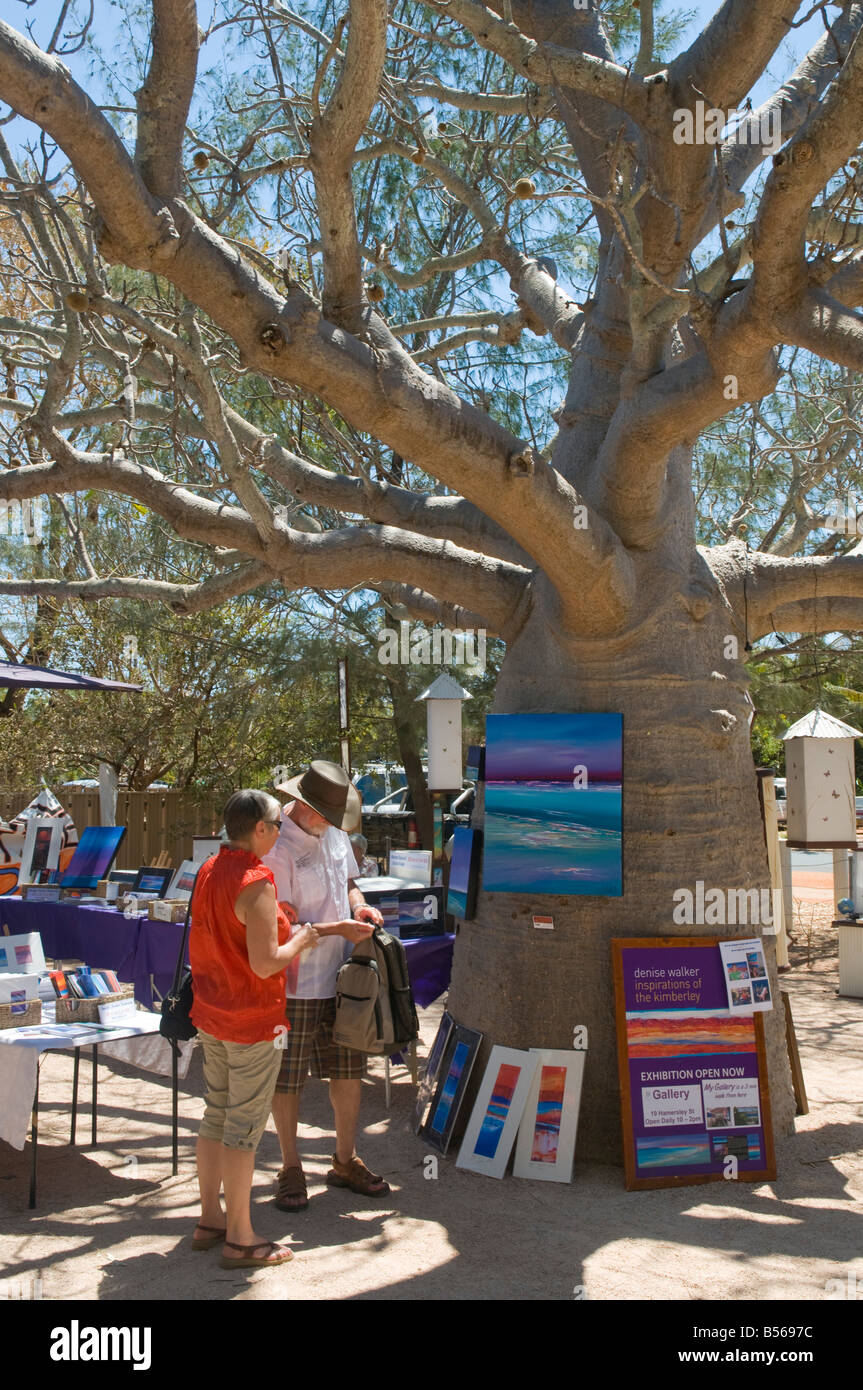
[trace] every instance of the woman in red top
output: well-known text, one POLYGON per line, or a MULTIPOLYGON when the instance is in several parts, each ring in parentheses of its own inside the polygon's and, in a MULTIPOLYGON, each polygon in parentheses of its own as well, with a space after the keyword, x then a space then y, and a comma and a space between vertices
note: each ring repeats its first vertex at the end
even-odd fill
POLYGON ((258 1238, 251 1225, 250 1198, 256 1149, 266 1123, 281 1059, 280 1041, 285 1029, 285 967, 318 940, 314 927, 305 926, 291 938, 291 921, 277 901, 273 874, 260 860, 275 844, 281 822, 280 803, 266 793, 247 789, 232 795, 223 813, 229 843, 200 868, 195 889, 190 936, 190 963, 195 987, 191 1014, 203 1051, 207 1099, 196 1152, 202 1214, 193 1239, 194 1249, 206 1249, 224 1241, 221 1265, 226 1268, 279 1265, 293 1257, 290 1248, 258 1238), (224 1188, 227 1222, 219 1198, 224 1188))

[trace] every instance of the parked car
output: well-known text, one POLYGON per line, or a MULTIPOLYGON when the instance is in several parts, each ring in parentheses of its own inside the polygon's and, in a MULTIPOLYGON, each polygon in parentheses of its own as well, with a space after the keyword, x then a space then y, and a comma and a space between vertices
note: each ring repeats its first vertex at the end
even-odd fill
POLYGON ((778 777, 774 779, 774 787, 776 799, 777 813, 777 817, 780 824, 785 824, 787 821, 787 781, 785 777, 778 777))
POLYGON ((354 775, 353 782, 361 796, 364 814, 373 812, 378 805, 389 800, 397 791, 407 788, 407 779, 404 768, 381 763, 367 765, 354 775))

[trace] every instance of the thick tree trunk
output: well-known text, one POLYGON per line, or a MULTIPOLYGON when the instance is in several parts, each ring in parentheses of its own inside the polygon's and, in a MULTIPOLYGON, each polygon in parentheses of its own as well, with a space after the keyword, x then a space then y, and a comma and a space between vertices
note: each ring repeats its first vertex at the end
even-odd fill
MULTIPOLYGON (((623 799, 623 897, 535 896, 480 892, 476 920, 462 924, 457 941, 449 1008, 456 1020, 483 1031, 487 1045, 571 1048, 575 1026, 587 1025, 589 1043, 577 1149, 578 1157, 616 1163, 622 1162, 610 940, 615 937, 687 935, 749 936, 761 934, 759 926, 676 925, 672 919, 675 889, 695 889, 695 881, 724 889, 769 887, 767 859, 748 733, 745 671, 739 661, 724 658, 735 629, 715 584, 707 612, 698 621, 692 617, 691 583, 667 592, 650 616, 616 640, 584 642, 567 640, 541 612, 535 613, 508 653, 497 689, 495 712, 622 712, 624 724, 623 799), (533 930, 531 919, 534 912, 554 916, 553 932, 533 930)), ((781 1008, 766 1016, 770 1086, 776 1133, 788 1130, 794 1111, 781 1008)), ((774 937, 764 937, 776 1000, 774 937)), ((712 586, 698 573, 702 594, 712 586)))

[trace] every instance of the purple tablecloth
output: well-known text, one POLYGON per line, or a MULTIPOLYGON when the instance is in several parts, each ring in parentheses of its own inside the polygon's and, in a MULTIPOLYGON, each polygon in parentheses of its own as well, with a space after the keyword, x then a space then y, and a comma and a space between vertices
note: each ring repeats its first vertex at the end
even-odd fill
POLYGON ((414 939, 403 939, 407 960, 408 968, 416 1004, 424 1009, 440 996, 449 986, 455 936, 448 934, 414 939))
MULTIPOLYGON (((160 995, 165 995, 172 982, 184 926, 151 920, 143 913, 128 918, 115 909, 68 903, 32 903, 16 898, 0 897, 0 923, 5 923, 12 934, 40 932, 46 957, 54 959, 77 959, 93 966, 113 969, 121 981, 134 983, 136 999, 148 1008, 153 1008, 152 981, 160 995)), ((416 1004, 426 1008, 449 987, 454 938, 453 934, 403 940, 416 1004)))

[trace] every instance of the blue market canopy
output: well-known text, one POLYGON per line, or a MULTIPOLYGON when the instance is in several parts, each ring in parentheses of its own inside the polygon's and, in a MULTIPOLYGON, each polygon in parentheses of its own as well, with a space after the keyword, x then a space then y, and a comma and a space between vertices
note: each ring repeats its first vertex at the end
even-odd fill
POLYGON ((0 688, 41 688, 51 690, 82 690, 140 692, 144 686, 30 665, 0 661, 0 688))

